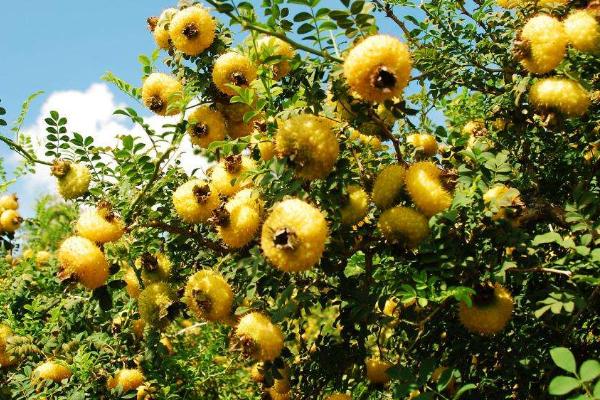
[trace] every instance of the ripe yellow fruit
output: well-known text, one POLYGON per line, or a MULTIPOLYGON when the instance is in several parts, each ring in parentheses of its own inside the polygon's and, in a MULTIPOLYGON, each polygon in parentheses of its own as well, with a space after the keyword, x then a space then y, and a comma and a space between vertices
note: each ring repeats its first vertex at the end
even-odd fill
POLYGON ((142 88, 142 99, 145 106, 155 113, 162 116, 169 116, 178 114, 180 111, 178 106, 174 105, 176 102, 180 101, 183 95, 183 86, 175 77, 162 73, 152 73, 144 80, 142 88))
POLYGON ((212 142, 224 140, 226 135, 226 121, 222 114, 218 111, 213 109, 208 105, 204 105, 197 108, 191 113, 188 119, 188 126, 187 131, 190 136, 192 143, 206 149, 212 142))
POLYGON ((169 50, 171 46, 170 38, 168 28, 174 15, 179 11, 174 8, 168 8, 163 11, 158 19, 156 26, 154 29, 153 34, 154 39, 158 47, 164 50, 169 50))
POLYGON ((279 80, 289 73, 290 69, 289 59, 294 58, 294 48, 286 42, 278 38, 270 36, 266 36, 257 41, 257 49, 264 56, 260 58, 263 60, 269 57, 277 56, 283 58, 272 66, 273 70, 273 76, 275 80, 279 80))
POLYGON ((557 67, 564 58, 568 40, 563 25, 556 18, 543 14, 531 18, 524 26, 516 45, 516 51, 522 53, 521 63, 528 71, 537 74, 543 74, 551 71, 557 67))
POLYGON ((429 234, 428 220, 423 214, 411 208, 398 206, 387 210, 382 213, 378 222, 378 226, 385 238, 391 242, 398 242, 412 248, 417 247, 429 234))
POLYGON ((380 102, 396 97, 400 98, 408 82, 412 65, 410 53, 407 46, 394 37, 383 35, 375 35, 367 38, 350 50, 344 62, 343 69, 344 75, 351 89, 358 93, 364 100, 380 102))
POLYGON ((269 361, 273 360, 279 356, 283 348, 284 342, 283 334, 279 326, 273 324, 269 318, 262 314, 257 312, 252 312, 242 317, 239 322, 236 329, 236 334, 240 341, 245 355, 250 356, 261 361, 269 361))
POLYGON ((12 330, 9 326, 4 324, 0 324, 0 353, 2 353, 6 351, 6 347, 8 339, 13 335, 13 331, 12 330))
POLYGON ((143 374, 140 370, 136 369, 121 369, 116 372, 114 376, 108 379, 107 384, 109 390, 112 390, 116 388, 120 388, 123 393, 134 390, 143 384, 145 378, 143 374))
POLYGON ((538 7, 547 8, 554 8, 559 7, 565 5, 569 3, 569 0, 537 0, 536 4, 537 4, 538 7))
POLYGON ((0 219, 0 226, 2 231, 9 232, 11 233, 16 231, 20 226, 23 221, 18 211, 11 209, 2 212, 0 219))
POLYGON ((156 254, 144 253, 135 262, 136 267, 142 271, 141 276, 144 283, 150 283, 160 281, 166 281, 171 274, 172 266, 171 262, 167 256, 160 252, 154 253, 156 254))
POLYGON ((19 207, 17 194, 11 194, 9 195, 3 195, 0 199, 0 209, 7 210, 17 210, 19 207))
POLYGON ((508 9, 515 8, 519 6, 520 4, 520 0, 496 0, 496 2, 498 5, 499 6, 508 9))
POLYGON ((272 159, 275 155, 276 147, 274 141, 270 138, 264 136, 256 139, 256 144, 260 153, 261 159, 264 161, 268 161, 272 159))
POLYGON ((584 10, 577 10, 569 15, 563 22, 564 28, 569 41, 573 47, 580 51, 593 53, 597 53, 600 49, 600 25, 596 18, 588 12, 584 10))
POLYGON ((381 209, 386 209, 392 206, 398 202, 400 194, 405 182, 406 170, 404 166, 398 165, 388 165, 378 175, 375 181, 372 192, 372 199, 376 206, 381 209))
POLYGON ((407 142, 415 148, 422 153, 427 156, 432 156, 436 154, 438 150, 438 144, 434 136, 429 134, 412 134, 407 136, 407 142))
POLYGON ((442 171, 432 162, 426 161, 416 163, 410 166, 406 173, 406 186, 410 196, 417 207, 428 217, 432 216, 449 208, 452 202, 452 196, 442 185, 440 178, 442 171))
POLYGON ((74 277, 88 289, 95 289, 105 284, 106 280, 108 279, 109 269, 107 261, 104 255, 97 245, 88 239, 78 236, 73 236, 66 239, 61 245, 58 251, 58 257, 61 267, 61 275, 74 277))
POLYGON ((369 199, 368 195, 364 189, 358 185, 351 185, 347 187, 347 197, 346 202, 340 210, 342 223, 348 225, 352 225, 362 220, 367 214, 369 210, 369 199))
POLYGON ((8 368, 13 366, 17 364, 19 360, 15 357, 4 352, 0 352, 0 368, 8 368))
POLYGON ((263 363, 258 363, 254 364, 250 372, 250 376, 253 381, 259 383, 260 383, 264 382, 265 376, 264 378, 263 367, 263 363))
POLYGON ((240 87, 247 87, 257 78, 257 71, 256 67, 248 57, 239 53, 229 52, 218 57, 214 63, 212 75, 213 81, 216 87, 223 93, 230 96, 234 96, 238 93, 227 85, 232 85, 240 87))
POLYGON ((288 157, 294 165, 297 176, 304 179, 310 180, 323 178, 330 173, 337 159, 339 152, 339 145, 333 129, 333 123, 329 119, 308 114, 301 114, 290 118, 279 125, 275 138, 277 153, 279 157, 288 157))
POLYGON ((190 277, 185 288, 184 299, 185 302, 198 318, 210 321, 219 321, 224 319, 230 315, 234 297, 233 291, 225 279, 218 273, 211 270, 201 270, 190 277))
POLYGON ((503 330, 510 320, 513 308, 513 300, 511 295, 505 288, 498 284, 494 285, 489 284, 481 287, 476 290, 476 294, 472 296, 472 307, 469 307, 465 302, 461 302, 459 306, 459 317, 461 322, 469 331, 485 335, 491 335, 503 330))
POLYGON ((98 243, 104 243, 116 241, 124 234, 124 222, 113 211, 111 205, 105 202, 101 202, 97 208, 86 210, 80 216, 75 227, 77 234, 98 243))
POLYGON ((36 254, 35 261, 37 266, 39 267, 48 264, 49 260, 52 258, 52 254, 50 252, 46 251, 38 251, 36 254))
POLYGON ((384 360, 377 358, 367 358, 365 361, 367 378, 371 383, 376 384, 384 384, 389 382, 390 378, 385 372, 392 366, 392 364, 384 360))
POLYGON ((210 175, 212 184, 218 193, 227 196, 232 196, 239 191, 245 188, 253 186, 252 180, 244 175, 255 169, 256 165, 254 161, 250 158, 245 156, 228 156, 222 160, 219 164, 214 167, 210 175))
POLYGON ((272 388, 269 388, 267 391, 271 400, 290 400, 291 398, 291 394, 290 392, 284 393, 279 393, 272 388))
POLYGON ((384 305, 383 312, 384 315, 391 317, 395 317, 395 318, 399 317, 401 308, 399 306, 399 302, 397 298, 392 297, 392 298, 387 299, 384 305))
POLYGON ((328 235, 327 223, 323 214, 319 209, 299 199, 288 199, 276 204, 263 225, 261 240, 261 246, 265 256, 278 269, 288 272, 298 272, 308 270, 318 263, 323 253, 328 235))
POLYGON ((57 362, 51 361, 47 361, 38 366, 32 373, 32 377, 33 381, 44 380, 51 380, 55 382, 60 382, 71 377, 72 373, 69 367, 57 362))
POLYGON ((141 290, 139 282, 135 272, 132 268, 128 268, 123 277, 123 279, 126 284, 126 290, 128 294, 131 298, 137 299, 139 296, 141 290))
POLYGON ((334 393, 325 398, 325 400, 352 400, 352 398, 350 395, 341 393, 334 393))
POLYGON ((141 292, 138 298, 138 305, 140 316, 145 323, 158 328, 164 328, 170 323, 169 314, 169 309, 174 303, 176 299, 175 294, 168 284, 161 282, 157 282, 149 285, 141 292))
POLYGON ((89 170, 86 166, 68 161, 58 160, 60 161, 55 162, 52 168, 52 174, 57 177, 57 185, 59 193, 66 200, 77 198, 87 193, 91 179, 91 174, 89 170))
POLYGON ((196 223, 205 222, 211 217, 212 213, 218 206, 220 201, 218 192, 213 186, 202 180, 197 179, 193 179, 180 186, 173 194, 173 202, 175 210, 182 220, 189 223, 196 223))
POLYGON ((256 235, 261 222, 260 207, 256 203, 258 202, 243 198, 249 193, 253 191, 249 189, 245 189, 238 193, 221 208, 215 210, 215 218, 217 226, 217 232, 222 241, 230 248, 241 248, 248 244, 256 235), (242 197, 238 196, 242 193, 242 197))
POLYGON ((567 117, 578 117, 584 115, 587 111, 591 102, 590 95, 583 87, 582 85, 575 81, 567 78, 551 77, 536 81, 531 87, 529 93, 529 102, 540 110, 559 111, 567 117))
POLYGON ((170 38, 175 48, 187 55, 194 56, 198 55, 208 48, 213 43, 215 36, 216 23, 206 8, 199 5, 194 5, 178 12, 173 16, 168 29, 170 38))

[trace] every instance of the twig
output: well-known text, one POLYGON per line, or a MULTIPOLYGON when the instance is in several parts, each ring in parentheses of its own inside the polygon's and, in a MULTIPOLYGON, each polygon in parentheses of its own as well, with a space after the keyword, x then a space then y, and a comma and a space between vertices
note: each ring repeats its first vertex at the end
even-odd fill
POLYGON ((384 4, 379 0, 373 0, 373 3, 383 10, 387 17, 397 24, 403 32, 406 38, 406 40, 418 48, 422 47, 412 36, 409 29, 407 28, 406 24, 395 15, 392 9, 392 6, 388 4, 384 4))
POLYGON ((20 145, 12 140, 4 136, 0 135, 0 141, 4 142, 10 148, 32 163, 36 163, 50 166, 54 165, 52 163, 47 161, 41 160, 31 154, 24 148, 20 145))
POLYGON ((552 268, 537 267, 533 268, 509 268, 504 271, 510 273, 526 273, 530 272, 539 273, 548 273, 562 275, 566 276, 570 278, 572 276, 572 272, 568 271, 560 270, 552 268))

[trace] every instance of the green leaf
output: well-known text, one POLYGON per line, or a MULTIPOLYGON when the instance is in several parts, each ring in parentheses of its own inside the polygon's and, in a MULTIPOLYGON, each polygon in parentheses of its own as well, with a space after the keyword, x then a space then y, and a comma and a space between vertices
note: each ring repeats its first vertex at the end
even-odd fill
POLYGON ((467 385, 463 385, 456 393, 453 398, 453 400, 457 400, 457 399, 461 398, 462 395, 468 391, 475 389, 476 389, 477 386, 474 384, 465 384, 467 385))
POLYGON ((579 387, 580 387, 581 383, 576 378, 565 376, 558 376, 553 378, 549 386, 549 393, 552 395, 564 395, 570 392, 579 387))
POLYGON ((580 377, 584 382, 588 382, 593 380, 600 376, 600 363, 596 360, 587 360, 580 366, 580 377))
POLYGON ((595 386, 594 389, 593 394, 595 398, 600 399, 600 381, 598 381, 595 386))
POLYGON ((576 366, 576 362, 575 358, 570 350, 564 347, 558 347, 550 350, 550 354, 552 359, 557 366, 562 369, 568 372, 575 374, 577 373, 576 366))
POLYGON ((549 232, 545 234, 538 235, 533 239, 532 243, 533 247, 541 244, 554 243, 562 244, 563 240, 561 236, 558 233, 554 232, 549 232))

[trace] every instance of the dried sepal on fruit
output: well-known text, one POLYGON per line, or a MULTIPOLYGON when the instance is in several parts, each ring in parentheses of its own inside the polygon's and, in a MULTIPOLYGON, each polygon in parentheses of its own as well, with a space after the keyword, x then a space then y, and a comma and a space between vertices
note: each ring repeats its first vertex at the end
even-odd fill
POLYGON ((167 281, 171 274, 172 268, 172 264, 167 255, 161 252, 151 253, 145 251, 135 262, 136 267, 141 271, 141 276, 144 283, 149 283, 161 281, 167 281))
POLYGON ((124 234, 124 224, 122 220, 114 211, 111 204, 105 201, 101 201, 96 208, 86 210, 81 213, 77 221, 75 228, 77 234, 98 243, 104 243, 116 241, 124 234))
POLYGON ((210 176, 212 185, 219 194, 226 196, 232 196, 240 190, 253 186, 251 178, 244 176, 256 168, 256 164, 250 157, 238 155, 232 155, 226 157, 211 170, 210 176))

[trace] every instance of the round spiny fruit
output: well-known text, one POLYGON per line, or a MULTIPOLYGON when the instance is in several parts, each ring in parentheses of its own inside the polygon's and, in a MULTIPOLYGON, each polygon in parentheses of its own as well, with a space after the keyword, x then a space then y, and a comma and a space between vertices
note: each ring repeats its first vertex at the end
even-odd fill
POLYGON ((325 398, 325 400, 352 400, 352 398, 350 395, 341 393, 334 393, 325 398))
POLYGON ((0 353, 2 353, 6 351, 6 345, 9 338, 13 335, 13 331, 12 330, 9 326, 4 324, 0 324, 0 353))
POLYGON ((257 45, 258 51, 264 54, 266 58, 276 56, 281 57, 282 60, 273 65, 273 76, 275 80, 279 80, 288 74, 290 70, 290 65, 288 60, 294 57, 294 48, 286 42, 276 37, 267 36, 258 40, 257 45))
POLYGON ((405 181, 406 169, 400 165, 388 165, 378 175, 373 186, 372 197, 373 201, 378 208, 382 209, 386 209, 394 205, 399 199, 400 194, 405 181))
POLYGON ((236 207, 240 205, 247 206, 252 208, 262 215, 264 208, 264 201, 262 200, 258 191, 250 188, 248 188, 240 191, 227 202, 236 207))
POLYGON ((185 288, 184 298, 186 303, 198 318, 210 321, 219 321, 224 319, 230 315, 234 297, 231 287, 223 277, 218 273, 211 270, 201 270, 190 277, 185 288))
POLYGON ((8 368, 13 366, 17 364, 19 360, 15 357, 3 352, 0 352, 0 368, 8 368))
POLYGON ((406 247, 418 247, 421 241, 429 235, 428 221, 426 217, 417 211, 411 208, 397 206, 387 210, 382 213, 378 222, 378 226, 385 238, 391 242, 397 242, 408 245, 406 247))
POLYGON ((74 277, 82 284, 89 289, 95 289, 105 284, 108 277, 109 271, 108 264, 104 255, 97 245, 88 239, 78 236, 73 236, 68 238, 63 242, 58 251, 58 257, 61 267, 61 271, 60 275, 66 277, 74 277))
POLYGON ((227 120, 227 128, 228 134, 231 139, 236 139, 248 136, 253 132, 254 128, 254 124, 258 117, 255 117, 248 122, 247 124, 242 121, 235 121, 227 120))
POLYGON ((422 153, 427 156, 432 156, 436 154, 438 150, 438 144, 433 135, 427 134, 412 134, 407 136, 407 142, 411 144, 415 148, 422 153))
POLYGON ((259 362, 254 364, 250 372, 250 376, 253 381, 257 383, 263 383, 265 378, 264 373, 264 367, 263 363, 259 362))
POLYGON ((298 272, 308 270, 318 263, 323 253, 328 235, 327 223, 323 214, 320 210, 299 199, 289 199, 276 204, 262 227, 261 246, 266 258, 276 267, 287 272, 298 272))
POLYGON ((59 363, 52 361, 47 361, 38 366, 32 373, 32 378, 34 381, 41 380, 50 380, 56 382, 60 382, 71 377, 72 373, 69 367, 59 363))
POLYGON ((104 243, 116 241, 124 234, 124 224, 121 218, 115 215, 110 204, 106 202, 100 202, 97 208, 84 211, 80 216, 75 227, 77 234, 98 243, 104 243))
POLYGON ((156 43, 158 47, 164 50, 169 50, 171 46, 170 38, 168 30, 169 25, 173 17, 178 11, 177 9, 173 8, 168 8, 162 12, 153 31, 153 36, 156 43))
POLYGON ((247 87, 256 79, 257 75, 256 67, 247 56, 233 52, 229 52, 222 55, 215 61, 212 74, 214 84, 221 92, 230 96, 237 95, 237 92, 227 85, 232 85, 240 87, 247 87))
POLYGON ((281 329, 276 325, 271 322, 269 318, 262 314, 257 312, 252 312, 242 317, 239 322, 236 329, 236 334, 240 341, 245 355, 253 357, 258 360, 263 361, 271 361, 278 357, 283 349, 284 339, 281 329))
POLYGON ((374 384, 383 384, 387 383, 390 379, 386 372, 392 365, 388 362, 377 358, 369 358, 365 360, 366 370, 367 379, 374 384))
POLYGON ((218 193, 227 196, 232 196, 239 191, 247 187, 253 186, 252 180, 241 176, 255 169, 255 163, 250 157, 235 155, 225 157, 218 165, 216 165, 213 169, 210 176, 212 184, 218 193))
POLYGON ((1 197, 0 198, 0 209, 7 210, 17 210, 19 206, 18 203, 18 198, 15 194, 11 194, 9 195, 5 195, 1 197))
POLYGON ((273 389, 274 388, 270 388, 266 390, 271 400, 290 400, 291 398, 291 394, 290 392, 284 393, 280 393, 273 389))
POLYGON ((217 208, 219 204, 219 195, 213 186, 202 180, 197 179, 193 179, 180 186, 173 194, 173 203, 176 211, 180 218, 186 222, 191 223, 198 223, 207 221, 211 217, 213 210, 217 208))
POLYGON ((339 153, 339 145, 331 121, 325 118, 307 114, 302 114, 293 117, 280 124, 275 138, 277 155, 281 157, 287 156, 294 165, 297 175, 301 178, 309 180, 323 178, 331 172, 339 153))
POLYGON ((587 111, 590 104, 590 95, 579 83, 571 79, 556 77, 537 80, 531 87, 529 93, 529 102, 542 111, 559 111, 567 117, 576 117, 584 115, 587 111))
POLYGON ((91 179, 91 175, 89 170, 86 166, 68 161, 56 160, 52 167, 52 174, 57 177, 57 184, 60 195, 67 200, 79 197, 86 193, 88 190, 91 179))
POLYGON ((473 304, 470 308, 465 302, 461 302, 459 306, 459 317, 461 322, 469 331, 485 335, 491 335, 503 330, 510 320, 513 308, 513 301, 511 295, 505 288, 498 284, 495 285, 488 284, 480 286, 476 289, 476 293, 471 299, 473 304))
POLYGON ((183 86, 175 77, 162 73, 153 73, 144 80, 142 91, 142 98, 144 105, 156 114, 164 116, 169 115, 177 115, 180 111, 178 107, 168 106, 181 99, 183 92, 183 86))
POLYGON ((0 217, 0 226, 2 231, 9 232, 15 232, 20 226, 23 221, 18 211, 11 209, 3 211, 0 217))
POLYGON ((206 149, 212 142, 224 140, 226 133, 226 124, 225 119, 221 113, 206 105, 197 108, 190 114, 188 121, 188 131, 192 143, 206 149))
POLYGON ((271 160, 274 156, 276 147, 274 142, 272 139, 265 136, 256 139, 256 144, 260 153, 261 158, 263 161, 267 161, 271 160))
POLYGON ((123 277, 123 279, 126 284, 126 290, 130 297, 137 299, 139 296, 141 288, 140 289, 140 284, 135 272, 132 268, 128 268, 123 277))
POLYGON ((36 254, 35 261, 37 266, 40 267, 44 265, 48 264, 49 260, 51 259, 52 255, 50 252, 46 251, 38 251, 36 254))
POLYGON ((384 305, 383 312, 383 314, 390 317, 394 317, 396 318, 400 316, 401 309, 399 306, 399 301, 397 298, 391 297, 391 298, 387 299, 384 305))
POLYGON ((362 220, 368 213, 369 200, 368 195, 362 187, 355 185, 350 185, 347 189, 347 195, 346 202, 340 210, 342 223, 348 225, 352 225, 362 220))
POLYGON ((142 273, 141 274, 144 283, 150 283, 160 281, 166 281, 169 277, 171 273, 172 267, 171 261, 169 259, 165 254, 158 252, 154 254, 146 253, 142 254, 140 258, 136 259, 135 264, 137 268, 141 269, 142 273))
POLYGON ((431 162, 425 161, 416 163, 410 166, 406 174, 406 186, 411 198, 415 204, 426 216, 430 217, 449 208, 452 201, 452 195, 445 189, 440 181, 440 177, 442 172, 436 165, 431 162))
POLYGON ((243 201, 237 200, 235 198, 229 201, 225 205, 214 212, 214 219, 217 226, 217 232, 222 241, 230 248, 240 248, 246 245, 256 236, 261 220, 260 211, 259 207, 252 206, 249 201, 243 201))
POLYGON ((563 25, 555 18, 544 14, 533 17, 529 20, 523 28, 515 43, 515 52, 524 67, 530 72, 537 74, 543 74, 551 71, 558 66, 564 57, 568 40, 563 25))
POLYGON ((149 325, 159 328, 164 328, 170 323, 169 316, 170 307, 176 302, 175 294, 172 290, 169 285, 163 282, 157 282, 149 285, 141 292, 138 298, 138 307, 141 318, 149 325))
POLYGON ((541 8, 554 8, 559 7, 565 5, 569 3, 569 0, 537 0, 536 5, 541 8))
POLYGON ((215 35, 216 24, 214 20, 207 10, 203 6, 196 5, 180 11, 173 17, 169 25, 169 35, 174 47, 180 51, 187 55, 194 56, 198 55, 208 48, 213 43, 215 35))
POLYGON ((375 35, 367 38, 356 46, 348 53, 343 66, 343 71, 350 88, 359 94, 364 100, 381 102, 394 97, 401 97, 403 91, 408 82, 412 64, 409 51, 407 46, 394 37, 383 35, 375 35))
POLYGON ((600 50, 600 24, 596 18, 585 10, 578 10, 569 15, 563 22, 566 34, 573 47, 580 51, 596 53, 600 50))
POLYGON ((107 385, 110 390, 117 388, 121 389, 123 393, 134 390, 143 384, 145 378, 143 374, 140 370, 136 369, 121 369, 116 372, 114 377, 108 378, 107 385))

